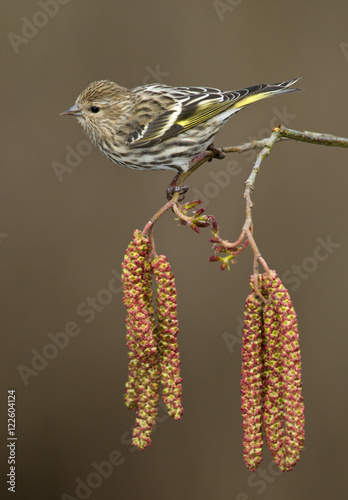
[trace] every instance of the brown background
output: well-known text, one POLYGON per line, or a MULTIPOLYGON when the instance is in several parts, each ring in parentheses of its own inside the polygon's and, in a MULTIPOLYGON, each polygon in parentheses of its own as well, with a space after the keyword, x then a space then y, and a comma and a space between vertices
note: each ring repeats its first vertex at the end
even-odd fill
MULTIPOLYGON (((292 142, 277 145, 263 166, 253 197, 256 241, 270 266, 287 278, 300 323, 304 395, 306 407, 306 448, 299 463, 291 473, 279 474, 265 449, 261 471, 253 475, 243 464, 239 388, 240 366, 240 322, 252 267, 251 251, 244 252, 230 272, 221 273, 216 264, 206 262, 212 252, 209 229, 198 235, 186 227, 179 227, 170 212, 157 224, 156 237, 158 251, 167 255, 175 272, 179 296, 180 341, 185 413, 181 422, 170 421, 163 413, 150 448, 142 454, 129 447, 129 433, 135 417, 123 404, 127 362, 122 294, 118 292, 89 323, 76 309, 108 286, 113 270, 119 274, 124 253, 134 229, 143 227, 151 215, 163 204, 165 188, 173 176, 167 172, 137 172, 118 167, 87 146, 87 142, 74 118, 57 116, 73 103, 80 91, 93 80, 108 78, 130 87, 158 80, 171 85, 208 85, 230 90, 265 81, 271 83, 298 76, 306 92, 273 98, 250 107, 231 120, 217 138, 216 145, 234 145, 266 134, 272 123, 348 136, 347 109, 348 58, 348 3, 344 1, 148 1, 68 1, 46 22, 38 13, 42 8, 37 1, 24 0, 2 4, 2 116, 0 246, 3 359, 1 428, 6 431, 6 393, 9 388, 17 389, 17 499, 39 500, 84 497, 76 493, 77 479, 98 481, 93 463, 106 461, 114 450, 119 450, 119 466, 85 497, 95 500, 128 499, 259 499, 276 500, 342 498, 347 490, 347 264, 347 213, 348 151, 292 142), (51 342, 48 335, 62 331, 68 322, 75 322, 82 331, 41 370, 28 378, 26 386, 18 373, 18 365, 31 366, 33 348, 40 352, 51 342), (7 35, 10 31, 22 37, 23 17, 45 25, 14 50, 7 35), (59 181, 53 169, 54 162, 66 164, 67 146, 82 151, 78 164, 59 181), (329 238, 340 246, 328 251, 316 248, 329 238)), ((190 179, 191 190, 185 199, 197 197, 197 191, 207 195, 209 213, 215 213, 227 238, 235 239, 244 219, 243 185, 252 165, 249 154, 207 164, 190 179), (232 160, 238 163, 241 173, 227 177, 225 188, 218 186, 210 174, 222 175, 232 160)), ((8 471, 4 445, 2 481, 8 471)), ((1 498, 12 498, 4 487, 1 498)))

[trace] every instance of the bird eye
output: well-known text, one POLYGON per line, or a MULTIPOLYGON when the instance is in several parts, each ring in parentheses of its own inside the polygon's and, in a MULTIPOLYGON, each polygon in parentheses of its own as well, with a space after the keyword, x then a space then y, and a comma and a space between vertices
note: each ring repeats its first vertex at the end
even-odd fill
POLYGON ((98 113, 100 110, 100 108, 96 106, 92 106, 90 109, 92 113, 98 113))

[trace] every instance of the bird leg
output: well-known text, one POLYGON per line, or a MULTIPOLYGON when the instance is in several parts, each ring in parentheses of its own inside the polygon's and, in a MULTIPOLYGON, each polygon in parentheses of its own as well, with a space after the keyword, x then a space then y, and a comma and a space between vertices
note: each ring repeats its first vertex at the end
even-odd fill
POLYGON ((182 174, 182 172, 178 172, 175 176, 172 181, 169 185, 166 190, 167 198, 170 201, 173 197, 174 193, 178 192, 180 196, 178 201, 182 201, 184 198, 184 194, 189 190, 188 186, 182 185, 178 185, 178 182, 182 174))
MULTIPOLYGON (((207 148, 207 150, 201 153, 192 160, 193 165, 191 167, 186 173, 185 177, 191 173, 191 169, 194 172, 198 165, 196 165, 208 156, 210 156, 207 161, 211 161, 214 157, 221 161, 227 155, 222 148, 216 148, 212 142, 207 148), (213 156, 210 155, 210 150, 213 154, 213 156)), ((182 201, 184 199, 184 195, 188 190, 188 186, 184 186, 180 185, 180 179, 183 174, 182 172, 178 172, 172 181, 169 185, 166 190, 167 196, 167 200, 171 200, 175 193, 179 193, 180 196, 178 201, 182 201)))
MULTIPOLYGON (((197 164, 209 156, 208 161, 210 161, 214 158, 219 159, 223 159, 226 155, 223 148, 216 148, 212 142, 208 147, 206 151, 204 151, 193 159, 191 168, 184 174, 184 178, 185 177, 197 168, 197 164), (213 156, 210 155, 210 150, 213 154, 213 156)), ((170 201, 173 197, 174 193, 178 192, 180 196, 178 201, 182 201, 184 199, 184 195, 188 190, 188 186, 178 184, 180 181, 180 177, 183 175, 182 172, 178 172, 166 190, 167 198, 170 201)))

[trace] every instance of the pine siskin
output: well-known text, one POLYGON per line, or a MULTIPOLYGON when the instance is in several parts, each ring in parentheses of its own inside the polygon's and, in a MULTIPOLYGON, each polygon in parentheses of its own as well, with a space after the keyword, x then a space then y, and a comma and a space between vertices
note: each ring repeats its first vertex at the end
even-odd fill
POLYGON ((75 115, 93 142, 109 159, 118 164, 129 168, 159 170, 170 169, 185 173, 190 167, 190 162, 199 157, 208 149, 212 149, 218 157, 220 152, 212 145, 214 137, 230 117, 249 104, 273 95, 299 91, 303 89, 289 87, 299 79, 293 79, 275 84, 261 84, 234 91, 222 91, 214 88, 192 87, 172 87, 161 84, 154 84, 128 89, 106 80, 91 83, 77 98, 75 105, 62 114, 75 115))

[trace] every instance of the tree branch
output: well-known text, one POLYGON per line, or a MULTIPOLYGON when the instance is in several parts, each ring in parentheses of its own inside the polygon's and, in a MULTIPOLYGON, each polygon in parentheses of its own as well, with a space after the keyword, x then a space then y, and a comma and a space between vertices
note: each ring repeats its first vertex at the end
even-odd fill
MULTIPOLYGON (((241 153, 256 149, 260 149, 248 178, 245 183, 244 197, 246 204, 246 215, 240 236, 232 243, 220 237, 218 223, 213 215, 203 215, 205 209, 202 208, 194 212, 192 216, 188 216, 187 212, 201 203, 200 200, 183 205, 179 205, 180 192, 174 192, 173 198, 160 209, 149 221, 143 229, 143 235, 149 232, 152 249, 151 255, 155 255, 153 231, 155 222, 167 211, 171 208, 179 218, 182 224, 186 224, 199 233, 199 227, 212 226, 213 237, 209 240, 214 243, 215 254, 222 252, 223 256, 212 255, 210 261, 222 261, 221 270, 225 269, 236 255, 242 252, 248 245, 252 248, 254 256, 254 275, 257 276, 258 263, 260 262, 268 274, 269 267, 261 255, 253 236, 252 205, 251 194, 254 188, 256 177, 260 170, 262 162, 270 153, 275 143, 290 139, 319 145, 339 147, 348 147, 348 139, 329 134, 305 131, 296 131, 280 125, 274 128, 270 136, 262 140, 257 140, 240 145, 222 148, 222 153, 241 153)), ((178 176, 176 186, 183 186, 186 179, 202 165, 216 156, 216 152, 208 150, 200 160, 193 163, 190 169, 178 176)), ((255 277, 255 289, 258 290, 255 277)))

